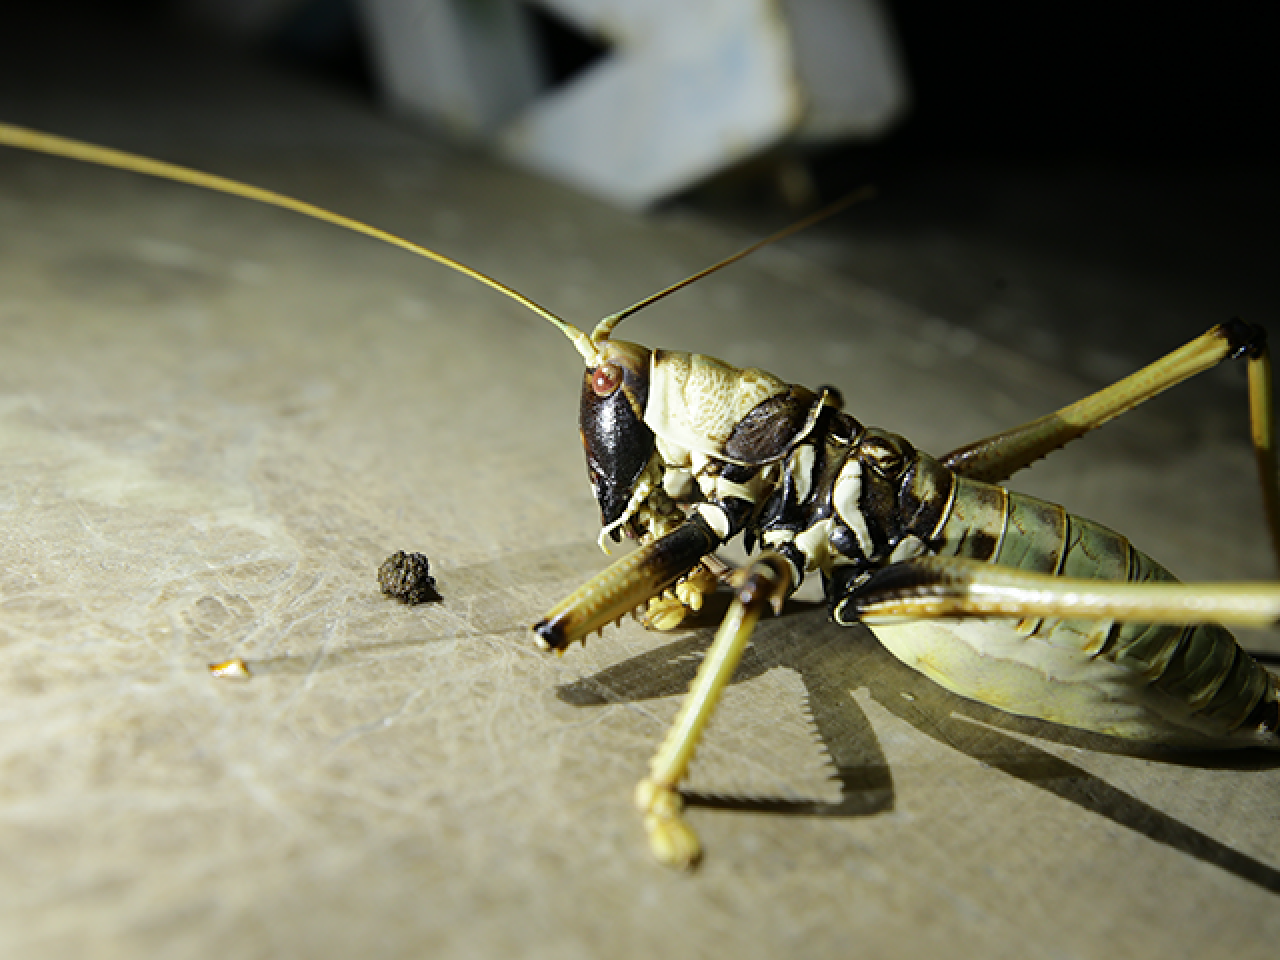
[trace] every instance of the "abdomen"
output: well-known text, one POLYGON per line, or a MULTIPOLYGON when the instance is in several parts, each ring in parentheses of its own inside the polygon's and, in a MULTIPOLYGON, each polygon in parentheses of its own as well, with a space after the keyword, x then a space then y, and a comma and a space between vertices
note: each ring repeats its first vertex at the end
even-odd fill
MULTIPOLYGON (((917 620, 872 627, 878 638, 897 657, 954 692, 1012 712, 1124 738, 1167 743, 1234 745, 1280 745, 1274 731, 1260 730, 1255 710, 1275 696, 1275 680, 1242 649, 1228 631, 1215 625, 1189 627, 1064 620, 987 620, 917 620)), ((957 477, 954 495, 930 542, 938 555, 964 557, 1035 572, 1082 578, 1128 581, 1173 581, 1175 577, 1113 530, 1066 512, 1059 506, 992 485, 957 477)))

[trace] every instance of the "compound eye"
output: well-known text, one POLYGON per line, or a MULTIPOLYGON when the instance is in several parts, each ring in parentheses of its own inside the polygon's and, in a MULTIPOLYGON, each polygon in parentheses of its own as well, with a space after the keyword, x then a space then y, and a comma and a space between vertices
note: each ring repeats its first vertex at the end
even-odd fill
POLYGON ((621 368, 611 362, 602 365, 593 372, 591 379, 592 389, 597 396, 606 397, 616 391, 622 382, 623 376, 621 368))

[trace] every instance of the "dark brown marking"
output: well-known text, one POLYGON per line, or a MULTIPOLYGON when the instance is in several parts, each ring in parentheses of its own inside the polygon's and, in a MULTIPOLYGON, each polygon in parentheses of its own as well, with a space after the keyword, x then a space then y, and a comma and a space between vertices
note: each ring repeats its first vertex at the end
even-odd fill
POLYGON ((792 386, 787 393, 772 397, 760 403, 737 423, 725 443, 724 450, 727 457, 742 463, 761 464, 777 460, 801 439, 805 427, 810 422, 815 404, 820 402, 818 397, 804 387, 792 386))

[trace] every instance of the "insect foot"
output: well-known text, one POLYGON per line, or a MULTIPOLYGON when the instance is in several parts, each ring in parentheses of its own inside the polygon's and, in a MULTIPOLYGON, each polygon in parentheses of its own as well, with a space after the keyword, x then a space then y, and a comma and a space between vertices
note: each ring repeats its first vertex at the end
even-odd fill
POLYGON ((647 611, 642 618, 643 625, 649 629, 659 631, 671 631, 681 625, 688 616, 701 610, 706 596, 714 592, 719 582, 718 576, 701 564, 697 568, 663 595, 652 600, 647 611))
POLYGON ((644 822, 652 854, 663 865, 679 869, 692 869, 701 858, 701 846, 697 836, 681 815, 684 803, 678 792, 670 787, 655 783, 652 779, 646 778, 637 785, 635 796, 636 806, 644 816, 644 822))
POLYGON ((682 624, 690 611, 690 607, 671 591, 650 601, 648 609, 641 617, 642 624, 648 629, 658 631, 672 631, 682 624))
POLYGON ((714 592, 719 582, 717 576, 703 565, 699 565, 689 576, 676 584, 675 591, 677 597, 691 612, 699 612, 702 608, 704 597, 714 592))

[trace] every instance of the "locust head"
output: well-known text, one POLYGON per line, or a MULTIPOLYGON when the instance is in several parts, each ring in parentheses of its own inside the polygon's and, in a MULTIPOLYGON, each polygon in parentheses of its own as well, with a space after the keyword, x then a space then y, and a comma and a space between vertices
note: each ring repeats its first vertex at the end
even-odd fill
POLYGON ((650 466, 655 450, 655 435, 643 420, 649 392, 649 349, 618 340, 597 343, 598 359, 594 365, 589 361, 583 380, 580 407, 580 430, 585 450, 589 477, 600 508, 603 528, 601 539, 607 534, 617 541, 620 533, 653 489, 650 466))
POLYGON ((679 513, 665 490, 664 459, 658 455, 656 437, 644 419, 649 398, 650 351, 642 346, 610 339, 614 330, 627 317, 761 248, 874 194, 871 188, 863 188, 798 222, 618 312, 602 318, 589 335, 507 287, 451 261, 447 263, 510 296, 552 323, 570 340, 586 362, 580 408, 580 430, 586 452, 589 477, 602 513, 601 548, 605 548, 606 536, 618 541, 621 530, 634 535, 643 526, 655 536, 679 513))
POLYGON ((644 420, 649 391, 651 350, 633 343, 610 340, 610 333, 629 311, 605 317, 589 335, 570 324, 538 308, 571 341, 586 363, 580 402, 580 431, 586 454, 589 479, 601 510, 602 526, 599 543, 604 550, 606 536, 618 542, 621 532, 637 533, 635 525, 630 523, 647 505, 651 495, 661 489, 662 474, 655 436, 644 420))

